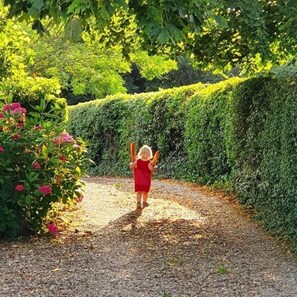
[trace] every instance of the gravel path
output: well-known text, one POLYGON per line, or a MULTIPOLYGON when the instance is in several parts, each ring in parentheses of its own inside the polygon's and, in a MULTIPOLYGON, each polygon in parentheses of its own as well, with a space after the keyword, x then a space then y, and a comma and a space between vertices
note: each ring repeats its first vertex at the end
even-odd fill
POLYGON ((246 296, 269 297, 297 297, 297 260, 279 243, 265 232, 261 226, 251 220, 240 208, 237 204, 224 197, 206 191, 191 184, 174 181, 164 181, 154 180, 149 200, 150 206, 140 211, 135 210, 135 198, 132 179, 88 177, 85 198, 78 209, 71 214, 71 225, 66 231, 62 231, 54 238, 34 238, 24 242, 0 243, 0 297, 9 296, 53 296, 78 297, 82 296, 117 297, 211 297, 218 296, 235 297, 246 296))

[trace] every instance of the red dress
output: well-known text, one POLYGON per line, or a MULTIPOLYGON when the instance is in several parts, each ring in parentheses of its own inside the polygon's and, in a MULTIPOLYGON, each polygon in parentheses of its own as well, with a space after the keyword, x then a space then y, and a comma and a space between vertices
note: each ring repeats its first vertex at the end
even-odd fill
POLYGON ((151 178, 152 174, 150 168, 149 170, 149 166, 150 160, 146 161, 144 161, 140 159, 138 159, 134 171, 134 180, 135 192, 149 192, 151 184, 151 178))

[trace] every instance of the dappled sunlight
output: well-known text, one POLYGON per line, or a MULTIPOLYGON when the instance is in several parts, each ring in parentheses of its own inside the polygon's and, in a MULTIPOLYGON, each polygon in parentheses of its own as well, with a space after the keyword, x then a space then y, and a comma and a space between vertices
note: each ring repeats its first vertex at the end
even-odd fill
MULTIPOLYGON (((69 210, 68 222, 72 221, 69 227, 52 236, 23 243, 1 245, 0 249, 3 255, 2 260, 3 284, 7 284, 7 275, 14 275, 13 281, 26 285, 30 279, 30 292, 33 292, 32 279, 41 279, 37 286, 48 289, 48 283, 56 283, 57 292, 61 292, 61 279, 66 278, 64 288, 83 282, 88 286, 93 283, 99 288, 98 292, 92 291, 91 296, 111 296, 110 291, 115 290, 114 296, 163 296, 161 292, 173 292, 175 296, 278 296, 273 293, 284 292, 283 296, 295 296, 297 268, 296 263, 286 254, 252 222, 244 218, 237 210, 209 195, 202 194, 194 187, 176 184, 161 181, 157 181, 149 199, 150 206, 137 210, 133 185, 129 179, 101 178, 88 178, 85 198, 73 209, 69 210), (85 273, 84 279, 77 271, 85 273), (69 283, 69 279, 74 279, 73 285, 69 283), (126 290, 127 285, 134 290, 126 290), (142 290, 136 292, 134 288, 142 290)), ((86 286, 76 296, 84 295, 86 286)), ((70 295, 62 291, 61 296, 70 295)))
MULTIPOLYGON (((204 230, 207 224, 206 220, 206 216, 199 212, 199 208, 193 207, 191 196, 187 197, 187 193, 184 193, 185 196, 183 200, 171 193, 171 195, 152 195, 148 201, 150 206, 140 209, 136 209, 136 199, 133 186, 129 179, 111 183, 108 179, 101 178, 99 182, 95 180, 88 180, 84 199, 80 204, 74 215, 76 219, 64 235, 56 239, 61 241, 61 243, 71 242, 74 240, 83 241, 87 241, 98 236, 102 236, 107 239, 118 238, 124 242, 143 242, 143 247, 137 247, 133 244, 129 249, 129 254, 137 256, 141 252, 143 248, 147 250, 149 255, 157 246, 160 251, 165 252, 164 257, 164 265, 178 266, 180 260, 169 255, 165 257, 166 252, 169 246, 184 249, 201 245, 204 239, 208 237, 204 230)), ((104 249, 107 253, 113 246, 106 245, 104 249)), ((98 244, 92 243, 93 249, 98 244)))
POLYGON ((203 217, 199 213, 178 203, 173 201, 160 199, 156 199, 152 198, 150 201, 150 207, 146 208, 143 212, 142 219, 143 221, 152 220, 156 220, 156 221, 164 219, 168 219, 172 221, 177 220, 196 220, 202 223, 203 217))
MULTIPOLYGON (((156 198, 149 198, 149 206, 139 211, 136 208, 136 203, 135 194, 133 191, 133 184, 124 186, 122 183, 106 184, 89 181, 86 188, 85 198, 81 204, 80 215, 81 218, 79 226, 76 225, 76 229, 83 232, 89 229, 100 231, 104 228, 110 228, 120 231, 132 231, 146 226, 155 227, 161 222, 171 225, 175 222, 187 222, 196 228, 200 228, 205 219, 200 213, 172 200, 156 198), (87 198, 93 196, 96 192, 97 200, 87 198), (100 207, 96 207, 97 201, 100 207)), ((174 240, 175 234, 163 234, 164 240, 174 240)))

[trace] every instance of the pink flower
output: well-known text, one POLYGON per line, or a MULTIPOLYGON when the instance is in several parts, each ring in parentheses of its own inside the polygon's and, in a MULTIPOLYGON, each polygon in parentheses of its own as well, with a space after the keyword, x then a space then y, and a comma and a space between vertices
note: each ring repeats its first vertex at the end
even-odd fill
POLYGON ((19 114, 17 113, 24 115, 26 115, 26 111, 27 112, 25 108, 18 107, 20 108, 12 109, 11 108, 11 113, 14 114, 19 114))
POLYGON ((48 230, 51 234, 56 235, 58 232, 58 228, 56 224, 51 222, 51 224, 50 222, 47 226, 48 230))
POLYGON ((75 143, 75 141, 72 136, 69 133, 65 132, 64 132, 59 135, 59 136, 54 139, 54 143, 57 145, 61 144, 59 143, 64 143, 71 142, 75 143))
POLYGON ((1 145, 0 148, 0 153, 4 152, 5 150, 1 145))
POLYGON ((33 163, 33 167, 38 170, 39 169, 41 168, 40 164, 36 161, 33 163))
POLYGON ((38 189, 39 191, 45 195, 50 195, 52 192, 52 190, 50 186, 44 185, 45 186, 40 186, 38 189))
POLYGON ((17 126, 18 128, 22 129, 24 126, 24 124, 22 123, 18 123, 17 126))
POLYGON ((19 192, 21 192, 25 190, 25 187, 23 185, 19 184, 17 186, 16 184, 15 190, 19 192))
POLYGON ((4 118, 4 116, 2 112, 0 112, 0 118, 4 118))
POLYGON ((10 110, 15 110, 21 108, 21 107, 20 103, 16 102, 14 102, 10 104, 10 110))
POLYGON ((4 105, 3 107, 3 111, 7 112, 9 111, 13 114, 17 114, 19 113, 23 115, 26 115, 26 109, 21 107, 20 103, 16 102, 13 103, 4 105))
POLYGON ((9 104, 7 104, 3 106, 3 111, 5 111, 6 112, 11 110, 11 108, 9 104))

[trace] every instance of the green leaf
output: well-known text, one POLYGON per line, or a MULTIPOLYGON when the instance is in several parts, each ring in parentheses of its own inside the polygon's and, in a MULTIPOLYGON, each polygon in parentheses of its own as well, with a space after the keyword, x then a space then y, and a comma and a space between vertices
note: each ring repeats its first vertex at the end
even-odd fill
POLYGON ((219 15, 215 15, 214 18, 219 27, 224 28, 228 28, 228 24, 227 19, 222 16, 219 15))
POLYGON ((29 113, 32 117, 39 118, 41 117, 40 113, 36 112, 31 112, 29 113))
POLYGON ((186 7, 179 7, 178 10, 179 14, 181 18, 184 18, 187 12, 185 8, 186 7))
POLYGON ((72 18, 67 24, 65 28, 64 34, 66 38, 75 42, 81 42, 82 40, 82 39, 81 35, 83 31, 81 23, 79 19, 75 18, 72 18))
MULTIPOLYGON (((38 19, 34 21, 32 25, 32 29, 37 31, 40 35, 45 35, 43 34, 49 35, 49 34, 48 30, 47 30, 39 19, 38 19)), ((31 11, 32 10, 31 14, 34 15, 34 12, 32 7, 31 11)), ((37 14, 36 11, 35 13, 37 14)))
POLYGON ((157 38, 158 43, 163 44, 164 44, 169 41, 170 37, 170 36, 167 30, 163 29, 162 29, 159 34, 157 38))
POLYGON ((46 160, 48 157, 48 150, 46 146, 44 145, 43 145, 41 150, 42 154, 42 155, 46 160))
POLYGON ((44 5, 44 1, 42 0, 31 0, 30 2, 32 3, 32 7, 34 7, 38 9, 40 12, 41 10, 42 9, 44 5))
POLYGON ((30 195, 26 195, 25 200, 25 201, 27 205, 31 204, 32 200, 32 197, 30 195))

